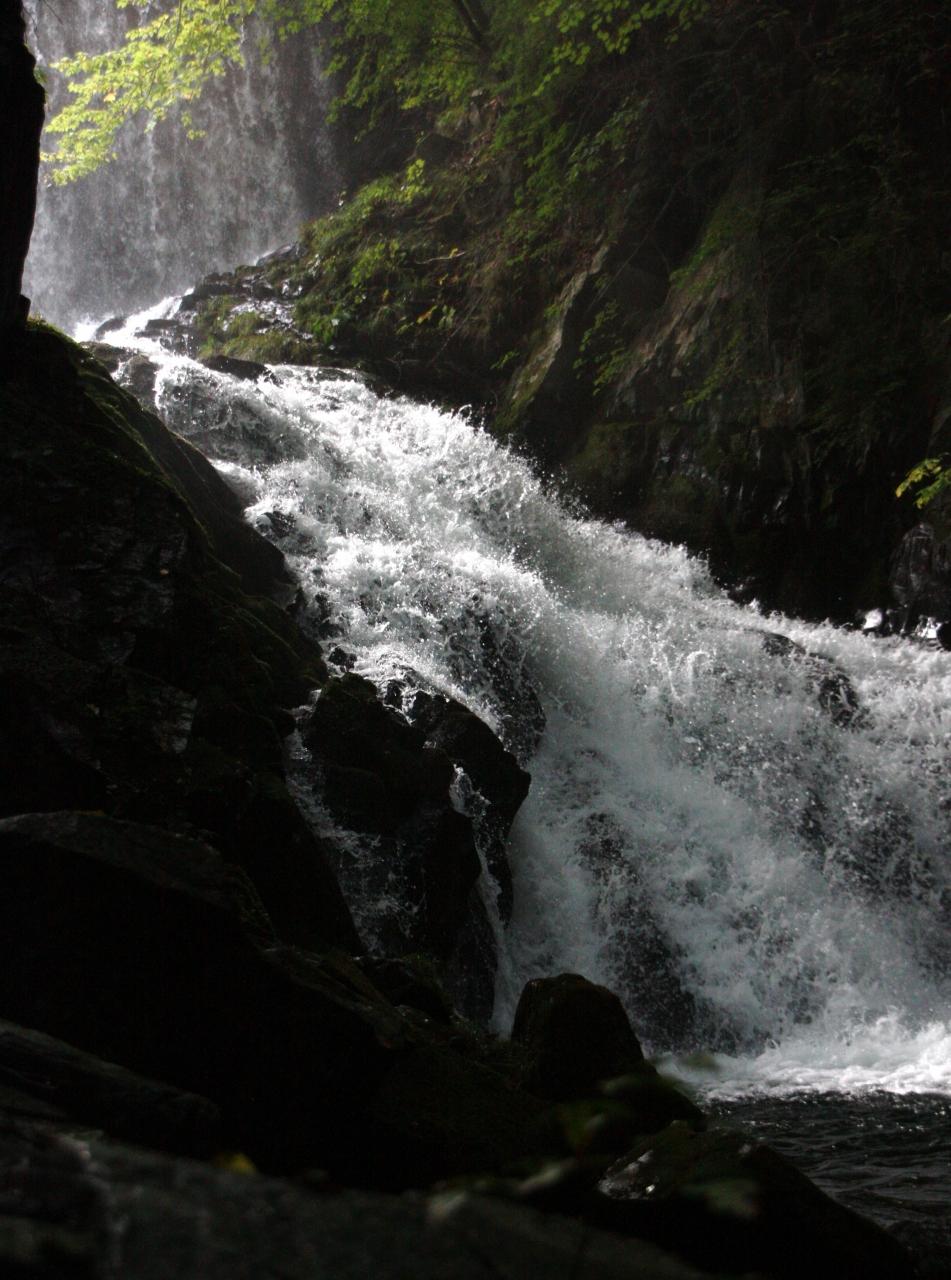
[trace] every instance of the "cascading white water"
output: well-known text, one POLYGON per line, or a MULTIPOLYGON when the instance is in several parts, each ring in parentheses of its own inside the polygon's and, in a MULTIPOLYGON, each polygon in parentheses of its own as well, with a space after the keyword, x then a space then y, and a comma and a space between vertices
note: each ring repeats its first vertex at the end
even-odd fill
MULTIPOLYGON (((68 329, 87 316, 104 317, 124 312, 181 289, 208 272, 229 268, 295 238, 301 221, 329 209, 340 185, 324 120, 330 96, 316 41, 302 37, 280 46, 270 63, 258 57, 254 34, 246 36, 247 68, 230 70, 191 110, 202 137, 190 140, 171 117, 149 133, 134 123, 119 137, 118 158, 97 173, 70 186, 53 188, 41 177, 37 216, 24 287, 37 312, 68 329)), ((109 0, 70 0, 62 5, 45 0, 26 0, 30 40, 50 93, 48 116, 66 100, 62 78, 49 67, 67 53, 115 48, 138 17, 137 9, 117 10, 109 0)), ((55 135, 46 135, 43 147, 55 150, 55 135)))
POLYGON ((280 541, 316 610, 330 608, 340 644, 382 688, 394 677, 441 689, 471 706, 521 754, 534 779, 511 839, 516 908, 503 938, 496 1018, 505 1027, 524 980, 568 968, 619 990, 641 1035, 653 1050, 719 1048, 720 1090, 866 1087, 951 1091, 951 878, 947 840, 951 814, 951 654, 925 646, 793 621, 737 606, 715 588, 701 560, 563 509, 527 467, 462 416, 375 395, 356 378, 284 366, 256 384, 236 381, 154 348, 160 400, 177 430, 197 431, 250 503, 250 517, 280 541))

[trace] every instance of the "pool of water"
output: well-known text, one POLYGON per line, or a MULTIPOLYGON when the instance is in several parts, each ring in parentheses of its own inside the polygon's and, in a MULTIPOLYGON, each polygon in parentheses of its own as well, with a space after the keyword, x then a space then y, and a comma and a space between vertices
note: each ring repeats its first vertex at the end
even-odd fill
POLYGON ((924 1277, 934 1280, 951 1278, 951 1097, 935 1094, 896 1095, 875 1091, 856 1095, 809 1093, 782 1098, 758 1098, 713 1102, 710 1109, 720 1119, 744 1129, 781 1152, 838 1201, 882 1224, 901 1238, 916 1255, 924 1277))

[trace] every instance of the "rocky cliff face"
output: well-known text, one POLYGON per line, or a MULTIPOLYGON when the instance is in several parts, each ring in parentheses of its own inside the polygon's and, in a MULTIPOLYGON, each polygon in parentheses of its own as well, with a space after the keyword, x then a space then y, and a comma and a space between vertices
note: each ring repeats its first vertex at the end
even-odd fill
MULTIPOLYGON (((716 5, 675 44, 644 30, 623 60, 606 58, 596 69, 597 93, 567 97, 527 139, 506 112, 505 91, 480 93, 450 122, 433 120, 399 167, 388 152, 379 175, 336 215, 310 227, 296 253, 268 273, 268 288, 294 301, 292 340, 299 355, 359 362, 401 389, 483 407, 493 428, 530 452, 594 510, 708 555, 716 574, 742 596, 793 612, 848 621, 860 610, 899 604, 888 579, 900 542, 921 516, 894 492, 911 465, 947 454, 951 378, 943 220, 949 167, 940 70, 950 36, 939 6, 837 2, 801 6, 716 5)), ((250 356, 279 342, 241 277, 196 308, 204 351, 250 356)), ((951 532, 946 508, 927 512, 938 546, 951 532)))
POLYGON ((20 296, 23 267, 30 241, 36 200, 36 177, 39 160, 39 141, 43 120, 44 95, 33 74, 35 62, 23 44, 24 25, 20 0, 3 0, 0 10, 0 115, 4 136, 0 160, 0 333, 25 318, 27 305, 20 296))

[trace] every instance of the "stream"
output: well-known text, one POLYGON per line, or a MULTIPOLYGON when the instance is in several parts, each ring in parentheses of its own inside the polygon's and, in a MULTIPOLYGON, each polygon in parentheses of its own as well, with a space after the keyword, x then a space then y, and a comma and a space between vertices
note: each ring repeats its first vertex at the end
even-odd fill
MULTIPOLYGON (((951 790, 951 654, 934 644, 802 622, 736 604, 713 583, 701 559, 564 507, 524 460, 509 453, 467 416, 378 394, 347 371, 279 366, 252 382, 213 371, 140 335, 147 318, 173 315, 177 303, 171 301, 131 319, 110 341, 145 353, 158 367, 155 399, 171 426, 198 441, 246 501, 248 519, 281 547, 301 585, 310 621, 333 667, 356 670, 386 689, 441 691, 465 703, 492 727, 533 776, 532 788, 510 835, 515 911, 503 925, 488 871, 483 880, 500 956, 494 1022, 504 1034, 525 980, 570 969, 619 992, 648 1053, 707 1106, 777 1145, 830 1192, 924 1246, 938 1275, 949 1274, 951 1180, 951 874, 946 856, 951 790)), ((402 908, 398 890, 362 894, 375 856, 374 838, 350 834, 353 873, 342 881, 358 926, 372 945, 402 908)))

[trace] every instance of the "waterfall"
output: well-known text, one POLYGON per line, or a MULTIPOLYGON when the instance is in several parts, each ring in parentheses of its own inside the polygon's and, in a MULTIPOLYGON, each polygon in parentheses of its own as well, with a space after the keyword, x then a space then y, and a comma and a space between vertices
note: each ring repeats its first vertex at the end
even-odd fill
MULTIPOLYGON (((89 315, 104 318, 181 290, 203 274, 249 260, 296 237, 300 222, 329 208, 339 186, 324 120, 330 94, 315 41, 306 35, 282 45, 267 64, 257 54, 255 36, 246 37, 247 68, 231 70, 192 108, 196 126, 205 136, 191 141, 171 117, 149 133, 133 122, 120 136, 117 159, 97 173, 70 186, 55 188, 42 178, 36 223, 24 288, 37 312, 68 329, 89 315)), ((31 42, 50 90, 48 114, 53 114, 66 97, 61 79, 49 66, 67 53, 115 48, 139 11, 117 9, 107 0, 73 0, 63 6, 43 0, 27 0, 31 42)), ((55 137, 46 136, 44 147, 55 149, 55 137)))
MULTIPOLYGON (((498 934, 502 951, 495 1020, 504 1030, 525 979, 572 969, 618 990, 651 1050, 716 1049, 724 1089, 874 1086, 951 1091, 951 869, 947 855, 951 796, 951 654, 924 644, 795 621, 737 605, 714 585, 701 559, 564 508, 530 469, 464 416, 376 395, 355 376, 281 366, 256 383, 236 380, 146 344, 160 367, 156 395, 173 427, 197 437, 248 502, 249 519, 282 545, 333 655, 386 688, 441 690, 465 703, 495 729, 533 775, 532 789, 513 830, 510 852, 516 894, 513 918, 498 934)), ((372 925, 373 903, 352 904, 364 927, 372 925)))

